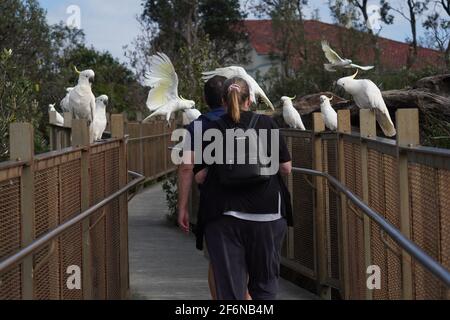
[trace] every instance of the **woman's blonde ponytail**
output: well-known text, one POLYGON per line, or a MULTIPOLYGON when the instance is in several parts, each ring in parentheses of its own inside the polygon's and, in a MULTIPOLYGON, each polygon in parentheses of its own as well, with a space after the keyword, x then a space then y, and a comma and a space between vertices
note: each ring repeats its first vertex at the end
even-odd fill
POLYGON ((236 90, 230 90, 229 94, 229 102, 230 102, 229 106, 229 110, 231 117, 235 123, 239 123, 240 121, 240 104, 239 97, 240 93, 236 90))
POLYGON ((244 79, 240 78, 233 78, 226 81, 224 85, 224 89, 225 89, 223 97, 226 104, 228 108, 228 112, 234 123, 239 123, 241 119, 241 108, 243 108, 245 103, 249 98, 249 88, 247 83, 244 79))

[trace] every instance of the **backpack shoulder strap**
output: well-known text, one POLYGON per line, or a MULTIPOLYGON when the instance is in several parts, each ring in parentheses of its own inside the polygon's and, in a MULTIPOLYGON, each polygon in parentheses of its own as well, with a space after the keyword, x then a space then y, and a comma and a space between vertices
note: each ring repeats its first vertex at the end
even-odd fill
POLYGON ((248 129, 255 129, 256 126, 260 118, 260 114, 254 113, 253 113, 250 123, 248 127, 248 129))

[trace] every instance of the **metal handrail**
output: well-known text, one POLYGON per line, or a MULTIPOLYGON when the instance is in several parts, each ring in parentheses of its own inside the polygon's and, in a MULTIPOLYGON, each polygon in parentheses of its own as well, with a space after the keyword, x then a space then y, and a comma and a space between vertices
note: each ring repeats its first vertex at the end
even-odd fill
POLYGON ((425 252, 413 242, 405 236, 396 228, 382 216, 366 204, 358 197, 354 194, 339 181, 335 178, 327 173, 309 169, 299 168, 293 168, 293 172, 296 172, 308 175, 322 177, 328 180, 328 182, 341 192, 359 208, 366 215, 380 226, 401 248, 407 252, 414 258, 424 267, 438 278, 450 288, 450 272, 438 262, 425 252))
POLYGON ((5 259, 0 262, 0 273, 5 272, 23 260, 28 256, 41 248, 49 242, 56 238, 70 228, 90 217, 92 215, 97 211, 128 191, 138 185, 144 182, 145 177, 138 173, 132 171, 128 171, 128 174, 135 179, 122 188, 75 217, 65 222, 34 241, 11 256, 5 259))

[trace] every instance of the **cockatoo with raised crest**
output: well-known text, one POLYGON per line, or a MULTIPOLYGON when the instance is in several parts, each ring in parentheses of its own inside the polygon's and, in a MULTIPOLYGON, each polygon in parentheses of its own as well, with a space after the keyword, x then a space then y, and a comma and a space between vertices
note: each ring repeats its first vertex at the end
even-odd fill
POLYGON ((325 64, 324 65, 325 69, 330 72, 336 72, 335 68, 341 67, 342 68, 355 68, 360 69, 366 71, 370 70, 374 68, 374 66, 361 66, 353 63, 352 60, 348 59, 344 59, 339 56, 329 45, 326 41, 322 41, 322 49, 329 63, 325 64))
POLYGON ((75 71, 79 74, 79 78, 77 86, 75 86, 73 90, 70 91, 69 96, 69 107, 72 111, 73 115, 75 119, 80 119, 87 120, 90 130, 90 137, 91 143, 93 140, 93 124, 95 115, 96 105, 95 97, 92 91, 92 84, 95 78, 95 74, 93 70, 87 70, 79 72, 75 66, 75 71))
POLYGON ((109 99, 107 95, 102 95, 96 98, 96 107, 94 121, 93 129, 94 137, 94 141, 97 141, 102 139, 102 137, 107 125, 106 108, 108 104, 109 99))
POLYGON ((303 131, 307 130, 306 129, 299 113, 294 107, 292 101, 296 98, 292 98, 285 96, 284 95, 281 99, 283 106, 283 117, 285 122, 290 128, 299 129, 303 131))
POLYGON ((257 103, 257 97, 261 98, 265 104, 274 110, 273 105, 263 90, 259 85, 254 79, 254 78, 249 75, 244 68, 236 66, 229 66, 231 67, 219 68, 213 71, 203 72, 203 80, 206 82, 212 78, 216 76, 222 76, 228 79, 235 77, 239 77, 245 80, 249 86, 250 92, 250 98, 253 103, 257 103))
POLYGON ((191 100, 187 100, 178 95, 178 89, 179 79, 177 74, 171 61, 167 55, 163 53, 158 53, 150 58, 150 71, 145 76, 146 79, 145 84, 151 88, 146 104, 149 110, 153 113, 142 122, 147 122, 152 118, 156 116, 164 116, 169 126, 170 124, 171 115, 175 112, 195 108, 195 102, 191 100))
POLYGON ((388 137, 392 137, 396 135, 396 130, 380 90, 371 80, 365 79, 355 79, 358 73, 358 70, 354 75, 342 78, 337 81, 337 85, 343 88, 348 93, 352 95, 355 102, 358 107, 364 109, 370 109, 375 111, 376 115, 377 121, 384 133, 388 137))
POLYGON ((49 113, 52 112, 56 112, 56 125, 63 126, 64 126, 64 119, 62 115, 56 111, 55 106, 57 104, 49 104, 49 113))
POLYGON ((321 112, 325 125, 328 129, 332 131, 336 131, 338 128, 337 112, 334 110, 330 103, 333 98, 334 97, 328 98, 327 96, 323 95, 321 96, 320 97, 320 104, 321 112))

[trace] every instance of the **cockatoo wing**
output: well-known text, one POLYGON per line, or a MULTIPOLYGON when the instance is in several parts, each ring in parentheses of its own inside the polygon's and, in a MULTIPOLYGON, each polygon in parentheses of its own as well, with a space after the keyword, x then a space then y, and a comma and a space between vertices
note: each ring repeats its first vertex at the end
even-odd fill
POLYGON ((326 41, 322 41, 322 49, 328 61, 332 64, 335 64, 343 61, 345 60, 341 58, 329 45, 326 41))
POLYGON ((242 67, 232 66, 234 67, 230 67, 218 68, 212 71, 203 72, 202 75, 202 79, 206 82, 210 80, 212 78, 216 76, 222 76, 228 79, 234 77, 239 77, 244 78, 247 74, 247 72, 242 67))
POLYGON ((336 71, 338 70, 334 69, 334 65, 332 64, 324 64, 324 67, 326 71, 331 72, 338 72, 336 71))
POLYGON ((375 67, 373 66, 360 66, 356 64, 351 64, 345 68, 355 68, 360 69, 364 71, 368 71, 373 69, 375 67))
POLYGON ((252 102, 257 102, 256 100, 256 96, 259 96, 267 106, 268 106, 273 110, 275 110, 273 105, 263 90, 259 85, 254 78, 247 74, 244 78, 247 82, 249 84, 250 90, 250 95, 254 97, 253 98, 252 102))
POLYGON ((158 53, 150 58, 150 71, 145 76, 145 84, 151 88, 147 101, 147 106, 150 111, 155 111, 172 99, 178 98, 178 87, 179 81, 178 76, 171 61, 168 56, 163 53, 158 53))
POLYGON ((222 76, 229 79, 229 78, 238 77, 243 78, 248 83, 250 91, 250 98, 252 102, 256 103, 256 96, 261 97, 265 104, 274 110, 273 105, 265 93, 259 85, 254 78, 249 75, 244 68, 236 66, 230 66, 232 67, 219 68, 213 71, 203 72, 203 79, 205 82, 209 80, 215 76, 222 76))
POLYGON ((396 135, 396 130, 391 118, 387 107, 385 103, 380 90, 373 82, 369 80, 364 80, 364 90, 360 90, 365 93, 369 103, 370 107, 375 110, 376 114, 377 121, 385 135, 388 137, 392 137, 396 135))

